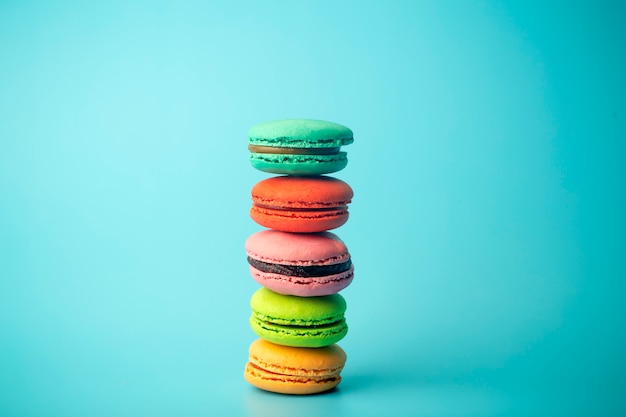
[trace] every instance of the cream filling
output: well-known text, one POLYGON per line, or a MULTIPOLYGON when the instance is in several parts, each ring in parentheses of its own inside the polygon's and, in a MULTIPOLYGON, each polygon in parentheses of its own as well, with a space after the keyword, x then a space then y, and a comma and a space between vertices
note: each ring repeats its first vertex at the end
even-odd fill
POLYGON ((254 145, 250 144, 248 147, 249 151, 253 153, 270 154, 284 154, 307 155, 331 155, 339 153, 341 147, 319 148, 307 148, 285 147, 276 147, 270 146, 254 145))

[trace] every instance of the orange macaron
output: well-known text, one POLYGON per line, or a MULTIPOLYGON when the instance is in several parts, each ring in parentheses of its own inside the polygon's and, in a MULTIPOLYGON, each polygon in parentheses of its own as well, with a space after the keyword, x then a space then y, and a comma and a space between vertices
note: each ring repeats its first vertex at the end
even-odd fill
POLYGON ((261 226, 285 232, 305 233, 320 232, 337 228, 344 224, 348 219, 348 206, 353 196, 353 191, 348 184, 338 179, 327 176, 277 176, 260 181, 252 189, 251 194, 253 203, 250 212, 251 218, 261 226))
POLYGON ((263 339, 257 339, 249 347, 249 362, 245 365, 244 378, 252 385, 260 389, 277 393, 302 395, 319 393, 333 389, 342 381, 340 375, 346 360, 346 355, 342 348, 335 344, 320 348, 313 348, 291 347, 274 344, 263 339))

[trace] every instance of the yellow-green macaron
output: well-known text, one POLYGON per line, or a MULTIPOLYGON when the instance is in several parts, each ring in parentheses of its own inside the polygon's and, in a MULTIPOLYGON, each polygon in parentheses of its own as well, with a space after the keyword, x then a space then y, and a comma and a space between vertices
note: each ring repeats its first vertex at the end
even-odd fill
POLYGON ((287 346, 304 347, 321 347, 330 345, 339 341, 346 335, 348 328, 344 315, 346 308, 346 301, 340 294, 312 297, 301 297, 276 293, 262 286, 251 297, 250 303, 252 310, 250 321, 252 330, 259 336, 273 343, 287 346))

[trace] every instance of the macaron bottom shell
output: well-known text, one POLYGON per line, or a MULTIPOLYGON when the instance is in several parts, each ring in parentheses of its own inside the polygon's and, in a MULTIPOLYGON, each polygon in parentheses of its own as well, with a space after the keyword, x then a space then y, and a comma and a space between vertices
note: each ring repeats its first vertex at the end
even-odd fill
POLYGON ((348 327, 344 318, 334 323, 315 326, 290 326, 271 323, 260 319, 252 315, 250 319, 250 324, 253 331, 260 337, 270 342, 280 345, 295 347, 302 347, 317 348, 331 345, 343 339, 347 333, 348 327))
POLYGON ((336 387, 341 381, 341 375, 331 376, 307 377, 278 374, 266 371, 255 366, 248 362, 244 372, 244 377, 247 382, 260 389, 281 394, 304 395, 316 394, 328 391, 336 387))
POLYGON ((313 233, 331 230, 339 227, 347 222, 349 215, 347 209, 343 209, 323 211, 318 211, 276 210, 252 206, 250 213, 251 218, 259 225, 272 229, 285 232, 296 233, 313 233))
POLYGON ((272 273, 263 272, 251 266, 250 269, 252 278, 258 283, 267 288, 279 294, 303 297, 323 296, 337 293, 349 286, 354 277, 354 268, 352 267, 347 271, 337 274, 326 276, 305 278, 272 273))
POLYGON ((250 153, 250 160, 251 164, 254 168, 267 173, 293 175, 319 175, 337 172, 343 169, 347 166, 347 152, 341 152, 331 155, 292 155, 282 154, 250 153))

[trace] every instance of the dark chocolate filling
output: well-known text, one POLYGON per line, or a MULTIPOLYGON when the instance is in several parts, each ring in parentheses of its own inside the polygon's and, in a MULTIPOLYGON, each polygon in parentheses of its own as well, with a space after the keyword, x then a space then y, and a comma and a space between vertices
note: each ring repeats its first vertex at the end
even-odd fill
POLYGON ((307 278, 311 277, 320 277, 342 273, 349 270, 352 264, 350 259, 342 263, 327 265, 304 266, 298 265, 291 265, 277 264, 264 262, 248 257, 248 263, 255 268, 266 273, 274 273, 284 275, 307 278))

